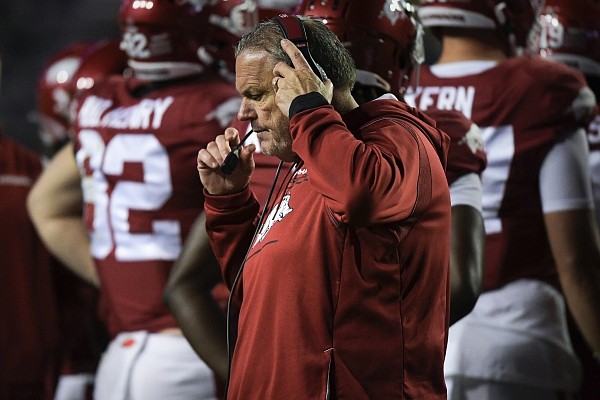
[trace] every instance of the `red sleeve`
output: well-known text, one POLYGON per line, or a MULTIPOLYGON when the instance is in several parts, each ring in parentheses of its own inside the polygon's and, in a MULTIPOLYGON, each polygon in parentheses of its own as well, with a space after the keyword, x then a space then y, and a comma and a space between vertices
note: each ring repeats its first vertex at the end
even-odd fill
POLYGON ((292 149, 298 154, 310 171, 309 180, 313 188, 324 196, 328 205, 344 222, 365 223, 383 223, 401 220, 412 214, 416 200, 419 175, 418 169, 405 167, 419 164, 419 149, 416 141, 409 139, 412 134, 402 135, 398 133, 403 130, 407 131, 404 127, 387 119, 382 119, 359 132, 357 138, 352 134, 341 119, 340 115, 330 105, 302 112, 294 116, 290 122, 290 130, 293 141, 292 149))
POLYGON ((206 226, 211 245, 222 271, 223 276, 227 286, 231 288, 236 275, 250 245, 255 229, 254 222, 260 210, 258 201, 248 187, 243 191, 232 195, 212 196, 205 191, 205 198, 206 226))

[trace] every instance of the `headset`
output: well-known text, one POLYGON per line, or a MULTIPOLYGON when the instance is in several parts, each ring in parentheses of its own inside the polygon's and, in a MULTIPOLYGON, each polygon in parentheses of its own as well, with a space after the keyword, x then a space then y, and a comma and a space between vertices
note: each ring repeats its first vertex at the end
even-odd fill
MULTIPOLYGON (((305 28, 301 19, 293 15, 281 14, 271 19, 271 21, 277 24, 281 30, 284 37, 293 42, 302 54, 315 74, 324 82, 327 78, 324 69, 315 61, 310 52, 305 28)), ((253 132, 249 131, 246 135, 236 147, 227 155, 220 168, 224 174, 229 175, 235 170, 239 161, 239 151, 243 143, 253 132)))
POLYGON ((322 67, 315 61, 310 52, 306 33, 304 25, 301 19, 294 15, 280 14, 272 19, 280 28, 285 38, 293 42, 301 52, 315 74, 323 81, 327 80, 326 74, 322 67))

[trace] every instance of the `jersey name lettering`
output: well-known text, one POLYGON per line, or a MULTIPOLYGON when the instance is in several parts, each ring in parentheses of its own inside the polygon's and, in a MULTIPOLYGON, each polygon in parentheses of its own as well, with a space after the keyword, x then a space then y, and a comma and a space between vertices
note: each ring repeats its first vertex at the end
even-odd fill
POLYGON ((173 103, 173 97, 169 96, 165 98, 151 99, 144 99, 137 104, 129 107, 119 107, 114 109, 103 115, 106 110, 111 107, 112 101, 95 96, 89 96, 85 100, 78 115, 78 121, 81 128, 91 128, 106 127, 116 129, 159 129, 166 111, 173 103))
POLYGON ((460 86, 456 87, 452 86, 429 86, 427 87, 418 87, 411 93, 407 93, 406 100, 408 104, 421 110, 426 110, 432 108, 436 108, 442 110, 457 110, 463 113, 467 118, 471 119, 475 93, 475 87, 471 86, 460 86))

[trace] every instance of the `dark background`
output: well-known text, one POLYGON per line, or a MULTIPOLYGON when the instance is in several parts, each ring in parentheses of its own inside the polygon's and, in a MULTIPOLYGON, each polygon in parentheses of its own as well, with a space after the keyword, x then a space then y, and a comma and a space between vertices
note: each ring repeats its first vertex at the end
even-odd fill
POLYGON ((37 82, 46 61, 52 56, 70 44, 82 41, 94 41, 106 38, 119 38, 117 19, 120 1, 116 0, 0 0, 0 50, 2 54, 2 65, 0 87, 0 132, 14 138, 35 151, 41 151, 35 120, 31 116, 36 107, 36 90, 37 82))

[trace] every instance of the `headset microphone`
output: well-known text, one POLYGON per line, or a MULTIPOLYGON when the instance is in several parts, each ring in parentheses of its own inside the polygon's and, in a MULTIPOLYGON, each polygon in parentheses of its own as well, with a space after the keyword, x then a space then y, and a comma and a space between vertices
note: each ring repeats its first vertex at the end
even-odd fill
POLYGON ((253 132, 251 129, 244 137, 238 145, 228 154, 223 162, 220 167, 221 172, 227 175, 231 175, 237 166, 239 162, 239 152, 242 146, 245 141, 253 132))

